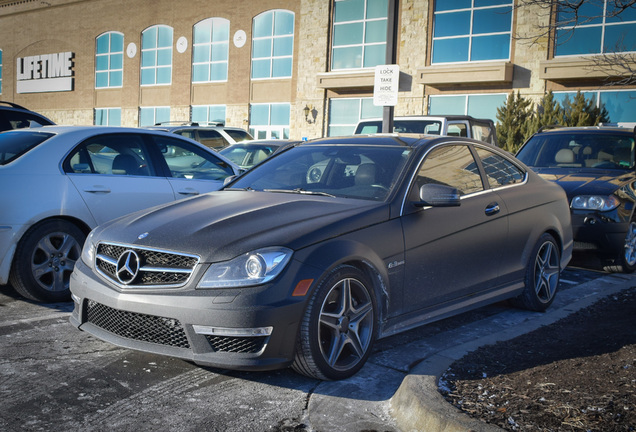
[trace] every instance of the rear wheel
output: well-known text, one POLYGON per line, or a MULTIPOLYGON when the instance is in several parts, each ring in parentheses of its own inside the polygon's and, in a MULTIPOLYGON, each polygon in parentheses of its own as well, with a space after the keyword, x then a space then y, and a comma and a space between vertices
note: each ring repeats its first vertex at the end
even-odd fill
POLYGON ((361 369, 370 354, 372 345, 376 335, 376 301, 371 283, 363 272, 353 266, 343 265, 335 269, 327 275, 316 289, 310 301, 302 321, 296 345, 296 354, 292 368, 299 373, 315 378, 326 380, 335 380, 348 378, 361 369))
POLYGON ((31 228, 24 236, 18 245, 14 258, 10 278, 10 283, 17 292, 28 299, 43 302, 53 302, 68 301, 70 297, 69 282, 75 263, 80 257, 85 235, 78 227, 68 221, 60 220, 50 220, 31 228))
POLYGON ((623 247, 614 261, 604 267, 605 271, 631 273, 636 270, 636 221, 631 221, 626 232, 623 247))
POLYGON ((560 254, 558 246, 553 237, 549 233, 544 233, 535 246, 526 267, 525 284, 525 288, 521 295, 512 301, 516 305, 525 309, 536 311, 545 311, 552 303, 555 297, 559 282, 560 276, 560 254))

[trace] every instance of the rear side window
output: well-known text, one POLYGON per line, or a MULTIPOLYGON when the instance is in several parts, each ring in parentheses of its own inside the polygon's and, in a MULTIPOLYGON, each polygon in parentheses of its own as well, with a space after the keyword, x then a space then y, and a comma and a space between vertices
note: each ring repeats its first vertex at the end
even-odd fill
POLYGON ((89 138, 74 150, 65 161, 64 168, 66 173, 83 174, 120 175, 133 176, 155 176, 156 174, 151 163, 145 144, 141 136, 134 134, 105 134, 89 138))
POLYGON ((239 130, 225 129, 224 131, 237 143, 242 141, 249 140, 253 140, 253 138, 247 131, 239 130))
POLYGON ((490 186, 494 188, 522 182, 525 177, 525 172, 511 162, 500 155, 482 148, 475 148, 480 158, 490 186))
POLYGON ((6 132, 0 133, 0 165, 6 165, 22 156, 30 150, 53 136, 55 134, 34 131, 24 132, 16 132, 8 131, 6 132))

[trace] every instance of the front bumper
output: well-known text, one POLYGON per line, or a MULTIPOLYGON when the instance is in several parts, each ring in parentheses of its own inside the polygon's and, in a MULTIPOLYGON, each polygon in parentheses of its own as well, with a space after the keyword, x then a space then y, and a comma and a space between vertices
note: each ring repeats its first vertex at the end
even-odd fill
MULTIPOLYGON (((197 290, 190 288, 125 291, 112 287, 79 259, 71 278, 71 290, 75 306, 69 321, 76 327, 110 343, 127 348, 186 359, 201 365, 238 370, 268 370, 286 367, 292 363, 299 324, 304 313, 307 297, 292 297, 292 291, 300 278, 296 277, 306 267, 293 260, 275 282, 267 285, 237 289, 197 290)), ((302 279, 317 279, 318 275, 308 275, 302 279)))
POLYGON ((614 218, 605 217, 601 214, 593 213, 572 213, 572 220, 574 247, 574 252, 590 251, 612 257, 621 252, 624 247, 626 234, 628 229, 629 221, 621 221, 614 218))

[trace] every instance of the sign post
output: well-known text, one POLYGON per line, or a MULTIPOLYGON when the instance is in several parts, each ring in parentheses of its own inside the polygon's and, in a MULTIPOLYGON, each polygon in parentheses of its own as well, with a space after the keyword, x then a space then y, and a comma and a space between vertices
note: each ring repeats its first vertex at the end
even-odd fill
POLYGON ((373 102, 375 106, 383 106, 384 109, 382 133, 388 133, 392 132, 392 111, 398 100, 399 80, 400 73, 398 65, 391 64, 389 65, 378 65, 375 67, 374 88, 373 102))

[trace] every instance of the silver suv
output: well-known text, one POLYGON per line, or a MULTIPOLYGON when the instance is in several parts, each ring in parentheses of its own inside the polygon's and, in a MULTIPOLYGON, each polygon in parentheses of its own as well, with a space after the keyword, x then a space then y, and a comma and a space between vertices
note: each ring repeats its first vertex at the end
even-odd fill
MULTIPOLYGON (((435 135, 458 136, 472 138, 492 144, 497 145, 495 126, 492 120, 488 119, 476 119, 471 116, 457 115, 448 115, 446 116, 417 116, 395 117, 393 132, 398 133, 409 133, 435 135)), ((382 119, 374 119, 361 120, 357 125, 354 134, 373 134, 382 132, 382 119)))
POLYGON ((147 128, 157 130, 164 130, 168 132, 177 134, 194 140, 216 151, 220 150, 228 146, 239 142, 253 140, 253 138, 246 130, 236 127, 227 127, 220 123, 208 123, 204 124, 198 123, 180 123, 176 125, 172 122, 158 124, 147 128))

